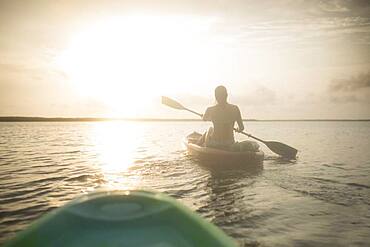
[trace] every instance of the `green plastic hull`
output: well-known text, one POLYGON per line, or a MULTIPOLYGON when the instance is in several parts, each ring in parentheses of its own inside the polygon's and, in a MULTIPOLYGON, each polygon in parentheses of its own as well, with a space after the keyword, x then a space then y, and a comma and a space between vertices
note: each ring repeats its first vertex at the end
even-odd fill
POLYGON ((20 233, 4 246, 67 246, 72 247, 76 246, 103 247, 133 246, 137 247, 144 246, 236 246, 235 242, 219 229, 196 214, 175 200, 163 194, 144 191, 104 191, 89 194, 76 199, 64 206, 49 213, 20 233))

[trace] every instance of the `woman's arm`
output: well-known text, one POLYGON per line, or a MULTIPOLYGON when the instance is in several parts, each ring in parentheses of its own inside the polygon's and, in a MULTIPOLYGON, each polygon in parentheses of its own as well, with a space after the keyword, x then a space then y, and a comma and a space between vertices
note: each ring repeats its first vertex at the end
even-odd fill
POLYGON ((238 107, 236 107, 236 121, 238 125, 238 132, 242 132, 244 129, 244 125, 242 120, 241 113, 238 107))
POLYGON ((207 108, 202 118, 204 122, 205 121, 211 121, 212 120, 211 117, 211 112, 210 108, 207 108))

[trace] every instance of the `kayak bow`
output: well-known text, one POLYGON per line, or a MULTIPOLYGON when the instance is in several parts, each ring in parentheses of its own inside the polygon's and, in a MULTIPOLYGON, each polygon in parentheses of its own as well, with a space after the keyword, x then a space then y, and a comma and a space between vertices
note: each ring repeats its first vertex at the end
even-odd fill
POLYGON ((142 246, 236 246, 235 242, 218 228, 205 220, 175 200, 163 194, 144 191, 105 191, 92 193, 76 199, 64 206, 49 213, 34 223, 5 245, 6 247, 23 246, 67 246, 71 247, 84 246, 94 247, 101 246, 133 246, 137 247, 142 246))

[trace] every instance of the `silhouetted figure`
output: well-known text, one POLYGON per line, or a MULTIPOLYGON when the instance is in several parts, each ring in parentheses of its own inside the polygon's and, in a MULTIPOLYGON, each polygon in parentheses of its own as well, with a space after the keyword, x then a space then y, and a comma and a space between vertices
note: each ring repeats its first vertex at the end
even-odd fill
POLYGON ((204 145, 208 147, 221 148, 228 148, 235 143, 234 136, 234 132, 233 128, 236 121, 238 125, 237 131, 241 132, 244 130, 244 126, 242 120, 240 111, 238 106, 227 103, 227 96, 228 96, 226 88, 223 86, 218 86, 215 90, 215 97, 217 104, 213 106, 207 108, 203 116, 203 121, 212 121, 213 125, 201 138, 198 143, 200 145, 204 145))

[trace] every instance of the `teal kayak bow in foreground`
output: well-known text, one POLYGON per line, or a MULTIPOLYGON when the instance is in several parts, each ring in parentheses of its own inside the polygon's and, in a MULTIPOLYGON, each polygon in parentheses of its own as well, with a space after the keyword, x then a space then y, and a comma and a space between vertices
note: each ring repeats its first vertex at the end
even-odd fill
POLYGON ((76 199, 62 207, 47 214, 20 233, 16 237, 4 245, 8 247, 15 246, 67 246, 71 247, 78 246, 100 247, 121 246, 197 246, 236 246, 235 242, 217 227, 205 220, 177 201, 163 194, 144 191, 103 191, 89 194, 76 199))

